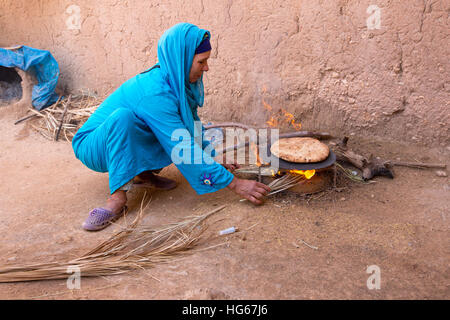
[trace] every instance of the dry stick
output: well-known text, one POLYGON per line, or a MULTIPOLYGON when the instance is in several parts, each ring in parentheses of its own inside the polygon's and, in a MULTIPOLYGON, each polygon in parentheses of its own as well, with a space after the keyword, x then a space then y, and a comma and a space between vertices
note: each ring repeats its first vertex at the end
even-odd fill
POLYGON ((279 136, 280 140, 282 138, 301 137, 312 137, 320 139, 330 139, 334 137, 328 133, 324 132, 320 132, 302 131, 295 131, 297 132, 293 132, 281 134, 279 136))
POLYGON ((240 128, 247 129, 247 130, 253 128, 254 130, 254 127, 246 125, 241 123, 231 122, 227 122, 223 123, 219 123, 217 124, 205 125, 204 128, 207 129, 215 128, 228 127, 236 127, 240 128))
POLYGON ((386 162, 393 165, 402 166, 403 166, 415 168, 437 168, 444 169, 446 168, 446 164, 442 164, 424 163, 404 162, 400 161, 395 161, 389 160, 386 162))
POLYGON ((22 122, 35 117, 38 115, 36 114, 31 114, 33 115, 29 115, 18 120, 13 124, 16 125, 22 122))
MULTIPOLYGON (((328 133, 313 132, 307 131, 295 131, 297 132, 292 132, 288 133, 280 134, 279 138, 287 138, 294 137, 309 136, 316 137, 324 139, 329 139, 333 137, 328 133)), ((258 128, 254 127, 244 124, 235 122, 224 122, 226 123, 221 123, 209 125, 204 125, 205 129, 217 128, 224 127, 236 127, 246 129, 256 129, 258 128)))
POLYGON ((32 115, 29 115, 22 118, 18 120, 13 124, 16 125, 22 122, 35 117, 38 116, 40 116, 44 117, 40 112, 35 110, 32 108, 28 110, 34 112, 32 115))
POLYGON ((55 141, 58 141, 59 136, 61 128, 62 128, 63 123, 65 115, 67 111, 67 109, 70 103, 71 98, 70 94, 67 101, 64 105, 64 109, 57 132, 56 131, 55 141))
MULTIPOLYGON (((279 139, 285 138, 300 137, 311 137, 319 139, 329 139, 333 137, 328 133, 324 132, 323 133, 319 132, 303 131, 296 131, 298 132, 293 132, 281 134, 279 135, 279 139)), ((230 151, 234 151, 240 148, 249 146, 250 142, 243 142, 234 146, 223 149, 220 151, 218 151, 218 154, 222 154, 230 151)))

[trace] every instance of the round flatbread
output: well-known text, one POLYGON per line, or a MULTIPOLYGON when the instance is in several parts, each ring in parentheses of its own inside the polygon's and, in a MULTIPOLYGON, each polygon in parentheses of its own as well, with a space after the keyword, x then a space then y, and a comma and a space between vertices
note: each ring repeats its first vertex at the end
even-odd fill
POLYGON ((290 162, 301 163, 308 163, 319 162, 325 160, 329 155, 329 150, 328 146, 316 139, 307 137, 295 137, 293 138, 284 138, 279 140, 272 145, 270 150, 272 154, 279 158, 290 162))

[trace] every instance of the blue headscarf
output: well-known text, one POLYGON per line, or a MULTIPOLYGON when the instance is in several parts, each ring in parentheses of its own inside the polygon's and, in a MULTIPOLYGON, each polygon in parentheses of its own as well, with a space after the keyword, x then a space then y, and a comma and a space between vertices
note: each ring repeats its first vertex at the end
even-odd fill
POLYGON ((180 112, 182 120, 188 130, 193 137, 199 134, 194 127, 194 121, 200 121, 197 112, 197 108, 203 106, 204 98, 203 76, 194 83, 189 83, 189 75, 196 49, 200 45, 206 33, 210 39, 211 36, 209 31, 201 29, 192 24, 186 23, 179 23, 166 31, 159 40, 157 54, 160 67, 163 72, 168 75, 170 85, 180 104, 180 112))

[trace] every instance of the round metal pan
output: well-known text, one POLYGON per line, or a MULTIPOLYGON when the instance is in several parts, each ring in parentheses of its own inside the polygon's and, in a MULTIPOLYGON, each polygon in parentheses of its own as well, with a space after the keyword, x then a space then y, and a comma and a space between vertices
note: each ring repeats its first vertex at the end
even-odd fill
POLYGON ((334 164, 336 160, 336 157, 332 150, 329 151, 329 156, 324 160, 320 162, 308 163, 298 163, 286 161, 275 156, 271 154, 270 149, 271 145, 268 143, 268 149, 267 153, 270 157, 272 165, 278 162, 280 169, 293 170, 315 170, 319 169, 326 168, 334 164))

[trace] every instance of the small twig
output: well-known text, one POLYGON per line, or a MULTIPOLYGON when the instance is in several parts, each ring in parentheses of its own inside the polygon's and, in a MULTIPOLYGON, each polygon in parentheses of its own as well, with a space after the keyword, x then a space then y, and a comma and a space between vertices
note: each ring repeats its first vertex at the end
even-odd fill
POLYGON ((155 277, 148 272, 146 272, 150 277, 158 281, 159 282, 161 282, 161 280, 155 277))
POLYGON ((305 242, 304 240, 300 239, 301 242, 307 246, 315 250, 318 250, 318 247, 313 246, 305 242))
POLYGON ((251 229, 257 225, 260 224, 258 223, 260 222, 256 223, 250 227, 245 230, 246 231, 247 231, 251 229))
POLYGON ((73 290, 70 291, 66 290, 64 291, 62 291, 50 294, 47 294, 39 296, 30 297, 30 299, 37 299, 47 297, 60 295, 65 294, 69 292, 73 292, 73 290))
MULTIPOLYGON (((46 294, 44 295, 31 297, 30 299, 37 299, 47 297, 60 295, 65 294, 69 292, 73 293, 76 290, 64 290, 66 291, 55 292, 57 293, 46 294)), ((117 283, 115 284, 114 284, 98 288, 96 288, 89 291, 92 291, 101 290, 106 289, 117 286, 121 283, 117 283)))
POLYGON ((200 249, 195 250, 196 252, 203 251, 214 248, 220 246, 227 244, 229 243, 227 242, 223 242, 225 243, 222 243, 215 245, 200 249))
POLYGON ((38 115, 36 114, 31 114, 33 115, 29 115, 18 120, 13 124, 16 125, 22 122, 35 117, 38 115))

